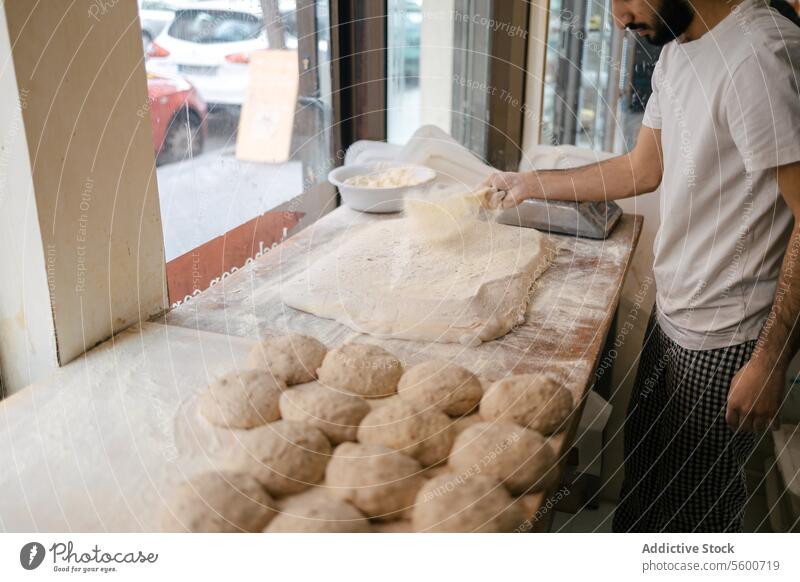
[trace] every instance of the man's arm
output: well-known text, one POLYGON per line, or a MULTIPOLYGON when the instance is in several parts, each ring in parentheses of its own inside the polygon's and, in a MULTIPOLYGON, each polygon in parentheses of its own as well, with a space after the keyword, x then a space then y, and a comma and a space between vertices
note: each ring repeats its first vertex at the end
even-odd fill
POLYGON ((777 172, 779 188, 787 204, 794 214, 794 227, 783 261, 775 299, 750 360, 734 377, 728 396, 726 419, 731 427, 747 431, 762 430, 775 425, 784 389, 786 372, 790 361, 800 346, 800 326, 797 321, 800 314, 800 161, 778 168, 777 172))
POLYGON ((640 130, 634 150, 625 155, 573 169, 524 172, 504 172, 493 174, 482 185, 509 192, 503 201, 504 208, 512 207, 529 198, 578 201, 605 201, 630 197, 653 191, 660 185, 663 172, 660 131, 643 125, 640 130))

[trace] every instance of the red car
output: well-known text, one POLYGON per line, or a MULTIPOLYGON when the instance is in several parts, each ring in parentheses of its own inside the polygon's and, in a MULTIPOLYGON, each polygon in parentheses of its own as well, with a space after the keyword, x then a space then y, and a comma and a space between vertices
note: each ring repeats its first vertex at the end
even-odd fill
POLYGON ((162 164, 195 157, 202 152, 207 133, 207 105, 189 82, 181 78, 148 74, 148 96, 153 140, 157 164, 162 164))

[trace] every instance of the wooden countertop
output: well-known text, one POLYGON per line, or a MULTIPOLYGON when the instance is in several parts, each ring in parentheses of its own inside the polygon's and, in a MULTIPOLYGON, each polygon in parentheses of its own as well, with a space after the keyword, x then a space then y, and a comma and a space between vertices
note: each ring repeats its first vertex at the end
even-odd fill
MULTIPOLYGON (((102 344, 48 378, 0 402, 0 466, 12 469, 0 474, 0 531, 156 531, 159 514, 176 481, 217 465, 234 433, 216 431, 198 420, 194 403, 212 377, 241 366, 257 337, 292 332, 312 334, 331 347, 353 340, 381 344, 408 365, 436 357, 456 361, 490 381, 512 373, 546 371, 561 379, 580 403, 589 388, 621 293, 622 283, 643 224, 640 216, 624 216, 606 241, 556 237, 563 247, 550 269, 541 277, 532 296, 525 324, 503 338, 474 347, 395 340, 381 340, 357 334, 341 324, 286 308, 278 299, 278 284, 303 269, 309 257, 334 245, 338 237, 346 237, 349 227, 392 217, 375 217, 340 208, 169 314, 161 321, 135 327, 102 344)), ((573 440, 580 412, 579 406, 568 430, 552 438, 562 453, 573 440)), ((546 497, 546 492, 534 495, 526 506, 534 513, 546 497)))
MULTIPOLYGON (((239 271, 190 302, 171 311, 166 318, 167 324, 238 336, 265 337, 287 333, 302 333, 315 336, 329 346, 337 346, 350 341, 378 344, 398 356, 406 367, 433 358, 445 359, 459 363, 490 382, 510 374, 546 372, 560 379, 572 392, 578 405, 567 430, 551 438, 562 462, 574 439, 585 395, 589 388, 619 301, 624 279, 641 232, 643 218, 637 215, 624 215, 608 239, 599 241, 554 235, 561 248, 556 260, 538 281, 529 306, 525 323, 506 336, 476 347, 403 340, 386 340, 360 334, 341 324, 291 309, 282 304, 278 296, 280 281, 288 281, 322 251, 336 248, 338 237, 346 237, 349 229, 376 220, 392 220, 393 216, 368 215, 341 207, 269 252, 248 268, 239 271)), ((538 508, 550 492, 538 493, 531 506, 538 508)))
POLYGON ((291 333, 311 334, 330 347, 352 341, 380 344, 409 366, 434 357, 449 359, 492 381, 512 373, 548 372, 559 378, 579 396, 588 386, 619 300, 623 281, 641 230, 641 216, 624 215, 608 239, 601 241, 554 235, 561 248, 555 261, 537 282, 524 324, 502 338, 474 347, 451 344, 377 338, 360 334, 341 324, 289 308, 279 300, 280 283, 290 279, 321 253, 335 248, 339 237, 346 237, 350 228, 373 221, 391 219, 397 216, 368 215, 341 207, 190 301, 170 311, 163 320, 167 324, 230 335, 255 338, 291 333))

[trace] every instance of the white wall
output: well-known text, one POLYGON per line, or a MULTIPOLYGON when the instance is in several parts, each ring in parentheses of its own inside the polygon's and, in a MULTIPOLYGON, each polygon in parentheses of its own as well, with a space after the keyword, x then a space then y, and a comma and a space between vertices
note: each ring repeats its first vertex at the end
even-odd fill
POLYGON ((20 100, 15 72, 10 59, 10 41, 4 11, 0 10, 0 83, 0 102, 4 111, 0 118, 0 371, 5 392, 9 393, 42 377, 58 367, 44 249, 41 235, 28 154, 28 147, 23 123, 22 106, 28 104, 24 89, 20 100))
POLYGON ((26 0, 6 0, 3 5, 4 62, 3 102, 14 103, 14 82, 9 71, 12 67, 25 98, 20 132, 26 138, 14 146, 19 165, 8 178, 7 191, 15 194, 14 210, 20 221, 8 235, 25 247, 27 254, 2 259, 28 272, 20 284, 19 272, 3 271, 16 280, 5 284, 3 315, 13 315, 21 283, 25 303, 37 309, 31 320, 16 318, 10 334, 0 337, 3 377, 7 389, 13 392, 47 371, 44 318, 53 320, 59 361, 63 365, 123 328, 158 313, 167 306, 162 231, 150 125, 137 2, 99 2, 87 0, 48 3, 46 7, 26 0), (26 376, 22 345, 29 356, 36 353, 36 369, 26 376), (41 304, 49 293, 53 310, 41 304), (38 240, 34 239, 33 221, 38 222, 38 240), (30 163, 23 164, 25 147, 30 163))

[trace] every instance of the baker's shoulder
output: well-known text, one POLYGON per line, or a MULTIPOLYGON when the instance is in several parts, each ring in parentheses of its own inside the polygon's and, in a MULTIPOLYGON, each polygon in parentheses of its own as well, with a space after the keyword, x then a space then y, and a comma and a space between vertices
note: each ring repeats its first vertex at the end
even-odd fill
POLYGON ((787 18, 767 6, 765 2, 755 4, 751 9, 738 11, 734 8, 734 14, 739 22, 740 32, 738 46, 745 56, 753 56, 760 60, 764 59, 800 70, 800 27, 787 18))
POLYGON ((669 67, 671 63, 675 62, 675 54, 681 50, 678 40, 672 40, 662 46, 657 59, 656 65, 656 69, 665 69, 669 67))

